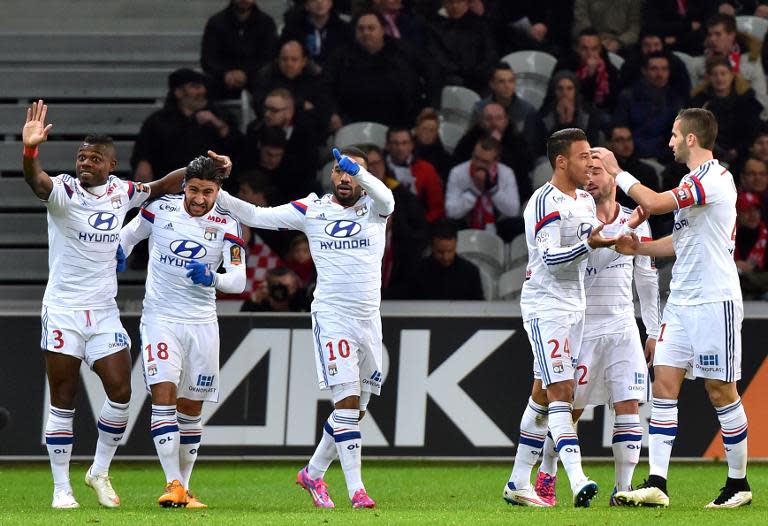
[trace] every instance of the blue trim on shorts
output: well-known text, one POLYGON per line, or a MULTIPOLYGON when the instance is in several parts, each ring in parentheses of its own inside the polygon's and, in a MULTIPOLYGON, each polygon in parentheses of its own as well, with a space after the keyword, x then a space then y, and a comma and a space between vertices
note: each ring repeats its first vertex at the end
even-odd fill
POLYGON ((320 360, 323 378, 325 383, 326 387, 330 387, 328 380, 324 359, 322 347, 320 340, 320 329, 318 320, 316 312, 311 314, 314 320, 314 325, 313 332, 315 337, 315 341, 318 354, 320 360))

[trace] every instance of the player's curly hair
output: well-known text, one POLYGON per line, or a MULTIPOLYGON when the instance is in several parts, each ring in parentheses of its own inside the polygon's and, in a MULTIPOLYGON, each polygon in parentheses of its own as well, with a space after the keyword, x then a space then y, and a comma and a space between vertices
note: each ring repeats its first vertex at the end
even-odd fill
POLYGON ((220 186, 226 177, 224 173, 211 157, 203 156, 199 156, 195 158, 187 165, 184 180, 186 182, 194 178, 205 180, 215 181, 220 186))

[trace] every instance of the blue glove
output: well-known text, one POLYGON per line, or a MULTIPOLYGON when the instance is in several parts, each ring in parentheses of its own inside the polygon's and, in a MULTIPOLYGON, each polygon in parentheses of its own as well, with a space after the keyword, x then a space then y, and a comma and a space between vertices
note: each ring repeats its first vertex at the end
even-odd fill
POLYGON ((332 152, 335 158, 340 169, 345 172, 355 177, 360 171, 360 166, 346 155, 342 156, 337 148, 333 148, 332 152))
POLYGON ((185 267, 189 270, 186 275, 189 278, 196 284, 208 287, 212 286, 214 281, 214 275, 205 264, 195 261, 189 261, 185 267))
POLYGON ((123 249, 119 244, 116 253, 116 272, 124 272, 126 269, 126 256, 123 249))

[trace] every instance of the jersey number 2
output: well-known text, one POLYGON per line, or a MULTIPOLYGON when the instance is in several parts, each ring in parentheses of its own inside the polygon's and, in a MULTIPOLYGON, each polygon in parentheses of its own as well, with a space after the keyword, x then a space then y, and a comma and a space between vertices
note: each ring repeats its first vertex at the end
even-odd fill
MULTIPOLYGON (((350 345, 346 339, 342 339, 338 341, 337 348, 338 353, 341 358, 346 358, 350 356, 350 345)), ((325 344, 329 351, 329 361, 333 361, 336 359, 336 355, 334 353, 334 348, 333 341, 329 341, 325 344)))
MULTIPOLYGON (((560 344, 557 339, 552 339, 547 342, 549 344, 553 344, 553 348, 551 352, 551 358, 554 359, 562 358, 562 354, 559 351, 560 344)), ((567 356, 570 356, 569 342, 567 338, 564 341, 564 346, 563 350, 567 356)))

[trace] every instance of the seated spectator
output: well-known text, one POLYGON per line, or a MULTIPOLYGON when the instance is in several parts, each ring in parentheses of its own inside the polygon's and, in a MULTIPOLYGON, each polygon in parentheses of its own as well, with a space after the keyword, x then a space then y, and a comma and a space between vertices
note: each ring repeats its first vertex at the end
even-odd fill
MULTIPOLYGON (((260 288, 266 279, 267 272, 271 269, 285 265, 279 254, 287 247, 289 234, 285 232, 260 229, 253 229, 242 224, 243 238, 247 245, 247 253, 246 266, 247 282, 243 294, 238 296, 241 299, 250 299, 252 294, 260 288)), ((269 181, 269 177, 260 172, 252 170, 241 173, 239 177, 239 186, 236 190, 237 195, 240 199, 260 207, 271 206, 278 202, 274 199, 275 190, 269 181)))
POLYGON ((705 108, 712 112, 716 117, 718 129, 714 152, 715 157, 731 165, 737 164, 747 155, 750 139, 756 135, 761 123, 759 115, 764 110, 755 97, 749 83, 739 74, 733 74, 727 57, 714 55, 707 60, 707 80, 693 91, 691 106, 705 108))
POLYGON ((131 159, 131 166, 134 172, 134 178, 139 181, 148 182, 162 177, 169 172, 187 164, 189 160, 199 155, 205 155, 209 149, 219 153, 232 156, 238 153, 242 138, 237 128, 234 117, 224 110, 210 105, 207 95, 206 76, 191 69, 180 69, 172 72, 168 79, 168 90, 163 108, 151 114, 144 122, 136 139, 131 159))
MULTIPOLYGON (((640 160, 636 155, 632 133, 628 127, 620 125, 612 125, 608 131, 607 148, 613 152, 621 168, 634 176, 645 186, 655 191, 660 191, 659 177, 654 167, 640 160)), ((659 238, 670 233, 673 222, 673 217, 671 213, 662 215, 654 215, 648 218, 654 238, 659 238)), ((616 198, 620 204, 629 208, 634 208, 638 205, 623 192, 617 192, 616 198)))
POLYGON ((700 55, 703 51, 702 44, 706 36, 704 25, 707 19, 712 15, 717 13, 719 0, 698 0, 694 1, 666 0, 646 0, 644 4, 643 30, 659 31, 667 47, 684 52, 692 56, 700 55))
POLYGON ((264 127, 249 134, 246 140, 245 151, 240 160, 235 165, 238 171, 235 177, 239 178, 240 170, 256 170, 266 175, 271 185, 275 187, 278 200, 287 200, 305 197, 308 192, 303 192, 293 187, 293 181, 300 178, 300 174, 288 172, 284 163, 287 143, 284 131, 278 127, 264 127))
POLYGON ((601 42, 600 36, 594 28, 585 28, 578 34, 575 52, 570 52, 560 59, 555 67, 555 72, 565 69, 574 72, 580 83, 581 94, 585 102, 589 103, 593 108, 611 114, 614 108, 619 89, 619 75, 617 70, 610 61, 606 51, 601 42))
POLYGON ((715 14, 707 20, 707 38, 705 44, 705 53, 703 57, 697 57, 696 64, 697 78, 691 80, 695 84, 703 82, 706 74, 706 64, 705 59, 714 56, 726 57, 729 61, 732 71, 739 74, 747 80, 754 91, 757 99, 765 110, 768 106, 768 96, 765 75, 760 56, 761 48, 760 41, 748 34, 737 32, 735 17, 724 14, 715 14))
POLYGON ((412 65, 408 56, 395 41, 385 35, 385 21, 381 15, 372 11, 363 11, 352 20, 355 31, 355 41, 351 48, 340 50, 331 57, 324 68, 324 79, 332 96, 337 103, 343 122, 371 121, 390 126, 410 126, 425 96, 421 84, 418 68, 412 65))
POLYGON ((756 136, 753 139, 749 148, 749 154, 754 157, 758 158, 768 163, 768 128, 764 124, 757 132, 756 136))
POLYGON ((334 0, 301 0, 297 6, 287 12, 285 18, 285 24, 281 36, 282 41, 296 40, 304 45, 308 51, 311 61, 320 71, 329 57, 338 50, 346 50, 352 42, 352 29, 349 23, 342 20, 334 9, 334 0))
POLYGON ((746 299, 768 299, 768 272, 766 272, 766 244, 768 240, 768 228, 762 217, 761 198, 756 194, 749 192, 739 192, 736 204, 737 214, 737 224, 734 257, 741 281, 741 287, 746 299))
POLYGON ((301 281, 294 271, 285 267, 277 267, 268 271, 266 280, 263 284, 252 296, 249 300, 245 301, 241 308, 241 312, 308 312, 310 305, 310 299, 306 290, 301 287, 301 281))
POLYGON ((275 63, 261 73, 252 92, 254 108, 259 119, 264 118, 263 108, 266 97, 271 92, 277 89, 287 89, 291 94, 295 102, 296 112, 303 113, 316 129, 316 136, 323 137, 335 130, 331 123, 333 112, 333 107, 331 98, 319 76, 309 64, 305 49, 297 40, 290 40, 283 43, 275 63))
POLYGON ((519 97, 515 92, 516 86, 516 74, 506 62, 498 62, 495 67, 489 82, 490 95, 476 103, 473 109, 471 121, 475 123, 480 121, 483 109, 488 103, 493 102, 497 103, 504 107, 514 128, 517 133, 522 133, 526 119, 532 114, 536 114, 536 109, 533 105, 519 97))
POLYGON ((490 29, 484 19, 471 11, 469 0, 443 0, 443 6, 447 14, 447 18, 439 17, 430 24, 427 39, 427 52, 429 59, 437 64, 440 73, 441 85, 459 85, 467 87, 480 93, 484 90, 498 56, 490 29))
POLYGON ((642 158, 654 158, 664 163, 673 161, 672 154, 668 144, 670 130, 679 110, 683 108, 684 100, 669 87, 669 58, 662 52, 653 52, 644 57, 642 72, 643 78, 621 93, 614 114, 614 122, 629 127, 632 131, 637 155, 642 158))
POLYGON ((685 101, 689 99, 691 88, 691 80, 685 63, 676 55, 667 49, 661 35, 656 32, 651 31, 645 33, 641 36, 639 44, 631 47, 625 52, 626 59, 620 70, 620 90, 630 87, 642 78, 642 70, 644 58, 651 53, 658 52, 664 52, 668 57, 670 68, 669 86, 685 101))
POLYGON ((260 121, 254 121, 249 127, 247 133, 247 144, 252 145, 257 142, 262 129, 267 128, 278 128, 282 130, 286 140, 285 153, 281 162, 281 170, 291 179, 276 183, 282 191, 290 189, 294 197, 285 195, 290 198, 302 197, 311 191, 316 190, 315 175, 319 163, 318 152, 320 141, 315 129, 304 113, 296 111, 295 102, 291 93, 287 89, 278 88, 268 93, 263 106, 264 119, 260 121))
POLYGON ((537 157, 546 155, 546 141, 551 134, 562 129, 571 128, 579 128, 585 131, 590 144, 598 144, 600 127, 599 119, 588 105, 584 103, 580 90, 580 82, 573 72, 566 70, 555 72, 550 81, 548 93, 543 106, 536 115, 529 115, 524 128, 524 136, 533 155, 537 157))
POLYGON ((755 157, 747 158, 739 175, 739 182, 738 187, 741 192, 747 193, 758 196, 762 205, 764 216, 768 211, 768 162, 755 157))
POLYGON ((512 169, 521 201, 528 199, 532 193, 532 185, 528 174, 533 169, 533 157, 523 136, 515 131, 503 106, 495 102, 486 104, 482 111, 480 122, 465 133, 456 146, 454 151, 453 158, 454 165, 462 162, 471 156, 478 140, 485 136, 490 136, 499 141, 501 146, 500 162, 512 169))
POLYGON ((309 242, 305 234, 300 233, 293 236, 289 244, 289 247, 284 259, 286 267, 294 271, 301 281, 301 287, 308 289, 316 280, 316 270, 311 255, 309 242))
POLYGON ((259 9, 255 0, 231 0, 228 7, 213 16, 207 21, 202 39, 201 60, 202 69, 213 79, 213 88, 215 96, 219 98, 238 98, 242 89, 252 88, 258 75, 258 71, 274 57, 277 46, 277 36, 276 25, 270 16, 259 9))
POLYGON ((454 167, 449 174, 446 192, 446 216, 459 222, 466 228, 484 229, 496 233, 506 241, 510 241, 524 229, 520 206, 521 202, 514 173, 509 167, 499 162, 501 144, 497 139, 487 136, 479 139, 474 147, 471 159, 454 167))
POLYGON ((577 37, 584 28, 593 28, 598 32, 604 48, 608 51, 615 53, 623 52, 628 46, 634 45, 638 40, 642 19, 641 13, 642 3, 635 0, 575 0, 573 34, 577 37))
POLYGON ((371 173, 383 182, 392 190, 395 202, 395 210, 387 223, 386 243, 382 263, 382 294, 385 299, 407 299, 411 296, 409 290, 413 272, 427 244, 429 227, 422 204, 412 191, 401 185, 388 168, 384 160, 383 153, 376 145, 367 144, 360 147, 368 156, 368 168, 371 173))
POLYGON ((439 126, 440 122, 437 114, 432 108, 426 108, 419 113, 413 130, 414 148, 415 154, 420 158, 425 160, 434 166, 443 181, 447 180, 448 173, 451 167, 451 156, 445 149, 442 143, 439 133, 439 126))
POLYGON ((382 14, 386 22, 385 30, 387 35, 401 42, 416 53, 420 52, 425 49, 427 28, 421 18, 413 14, 410 8, 404 7, 402 0, 372 0, 371 4, 374 9, 382 14))
POLYGON ((386 162, 390 171, 401 185, 416 195, 421 203, 426 213, 426 218, 429 223, 434 223, 442 218, 445 212, 445 200, 442 182, 434 167, 428 162, 418 158, 414 154, 414 144, 410 131, 406 128, 391 127, 387 131, 387 151, 386 162))
POLYGON ((441 222, 434 226, 431 243, 431 254, 421 260, 416 269, 410 290, 412 299, 427 300, 484 300, 484 295, 479 270, 474 264, 456 254, 457 242, 457 231, 455 226, 449 222, 441 222))
POLYGON ((557 56, 564 50, 570 47, 570 37, 573 18, 573 0, 517 0, 513 1, 500 1, 491 6, 487 19, 491 25, 500 56, 519 50, 538 50, 557 56))

